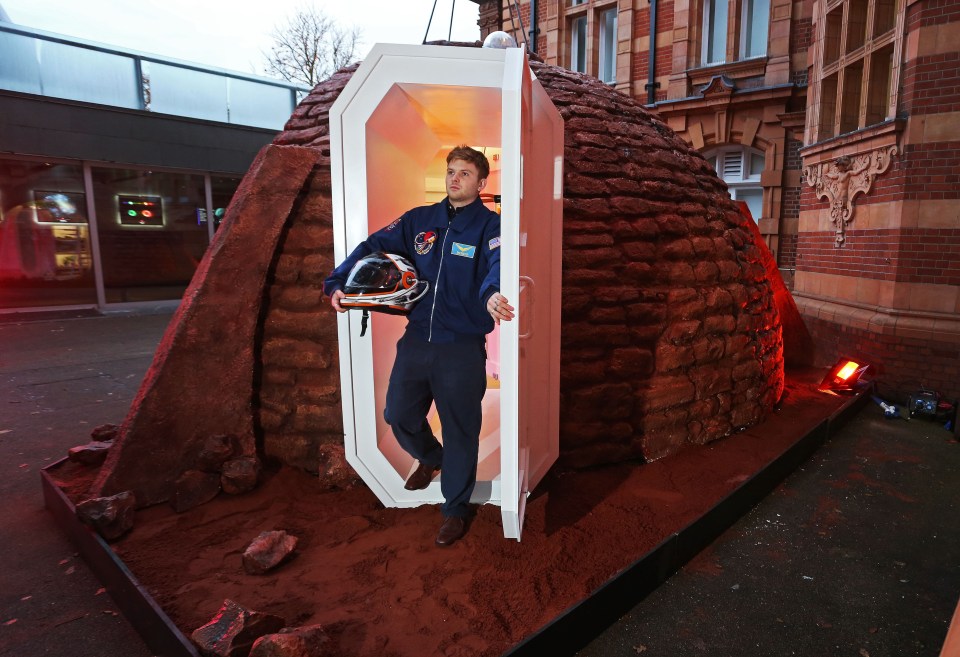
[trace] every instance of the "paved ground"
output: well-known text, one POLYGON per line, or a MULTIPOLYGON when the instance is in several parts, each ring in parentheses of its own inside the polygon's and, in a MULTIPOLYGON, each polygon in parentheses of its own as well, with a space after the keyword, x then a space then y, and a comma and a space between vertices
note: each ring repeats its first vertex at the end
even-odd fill
POLYGON ((938 656, 960 593, 960 445, 939 425, 924 421, 885 420, 878 406, 870 405, 765 500, 694 560, 580 653, 579 657, 677 657, 717 655, 840 657, 938 656))
MULTIPOLYGON (((740 655, 779 655, 872 657, 938 654, 960 590, 960 531, 956 472, 960 471, 960 446, 939 426, 921 421, 886 421, 872 404, 752 513, 580 654, 584 657, 740 655)), ((169 311, 87 317, 66 313, 57 317, 13 318, 0 316, 0 587, 0 656, 147 657, 151 654, 74 551, 43 507, 38 470, 63 456, 69 447, 86 442, 93 426, 122 421, 170 317, 169 311)))
POLYGON ((0 547, 0 656, 146 657, 151 654, 106 593, 99 593, 100 585, 44 509, 39 474, 41 468, 65 456, 67 448, 87 442, 92 428, 103 423, 121 423, 151 361, 156 346, 172 314, 168 312, 79 317, 65 312, 56 319, 0 318, 0 547))

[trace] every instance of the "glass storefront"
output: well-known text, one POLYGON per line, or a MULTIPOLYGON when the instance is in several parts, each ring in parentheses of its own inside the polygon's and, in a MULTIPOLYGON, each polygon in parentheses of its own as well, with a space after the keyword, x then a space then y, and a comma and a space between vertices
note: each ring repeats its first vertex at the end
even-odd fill
POLYGON ((212 205, 213 209, 213 232, 218 229, 234 193, 240 184, 241 178, 237 177, 233 177, 211 176, 212 205))
POLYGON ((77 164, 58 164, 46 162, 0 159, 0 309, 96 304, 97 300, 90 240, 90 231, 82 167, 77 164))
POLYGON ((216 176, 198 172, 180 172, 51 162, 0 157, 0 311, 27 308, 150 302, 179 299, 188 285, 241 178, 216 176), (85 167, 90 171, 85 184, 85 167))
POLYGON ((154 301, 179 298, 185 290, 208 244, 204 175, 96 167, 91 171, 98 230, 98 240, 106 303, 154 301))

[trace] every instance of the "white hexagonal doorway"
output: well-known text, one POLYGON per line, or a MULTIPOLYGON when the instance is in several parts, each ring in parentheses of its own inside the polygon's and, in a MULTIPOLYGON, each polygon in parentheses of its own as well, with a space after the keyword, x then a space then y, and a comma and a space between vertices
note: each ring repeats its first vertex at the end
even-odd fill
MULTIPOLYGON (((484 401, 477 484, 472 501, 501 506, 505 537, 520 539, 526 498, 557 458, 558 446, 563 144, 563 120, 532 73, 522 50, 377 44, 330 109, 330 124, 335 258, 339 262, 369 234, 395 220, 410 208, 444 199, 445 155, 455 145, 467 144, 485 152, 492 165, 484 198, 501 211, 501 290, 517 309, 515 321, 502 323, 487 339, 487 390, 484 401)), ((406 319, 375 313, 363 337, 359 311, 338 317, 341 378, 347 459, 385 506, 406 507, 442 502, 439 477, 424 491, 405 491, 403 483, 417 463, 399 447, 382 413, 397 341, 403 332, 406 319)), ((442 430, 434 408, 429 419, 442 442, 442 430)))

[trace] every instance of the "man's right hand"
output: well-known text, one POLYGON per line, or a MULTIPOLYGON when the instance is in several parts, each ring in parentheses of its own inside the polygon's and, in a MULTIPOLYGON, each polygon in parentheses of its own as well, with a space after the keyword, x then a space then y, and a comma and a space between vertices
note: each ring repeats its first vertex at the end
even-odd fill
POLYGON ((330 300, 331 305, 338 313, 343 313, 347 312, 347 309, 341 306, 341 300, 345 297, 345 293, 341 290, 337 290, 331 295, 330 300))

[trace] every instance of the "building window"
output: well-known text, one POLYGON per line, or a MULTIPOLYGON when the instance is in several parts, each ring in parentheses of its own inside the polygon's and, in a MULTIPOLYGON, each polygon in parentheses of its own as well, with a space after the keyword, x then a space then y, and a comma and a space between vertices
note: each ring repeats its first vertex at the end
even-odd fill
POLYGON ((813 143, 883 122, 895 115, 896 99, 901 43, 903 0, 835 0, 824 4, 817 25, 819 45, 812 91, 816 108, 810 116, 813 143))
POLYGON ((617 23, 617 8, 600 12, 599 72, 598 77, 607 84, 612 84, 616 82, 617 23))
POLYGON ((586 54, 588 42, 587 39, 587 16, 582 16, 571 21, 570 38, 570 69, 576 72, 586 73, 586 54))
POLYGON ((737 146, 715 149, 704 154, 707 159, 727 185, 730 197, 735 200, 745 201, 755 221, 759 222, 762 211, 763 191, 760 181, 765 165, 765 157, 763 153, 755 149, 737 146))
POLYGON ((615 3, 605 2, 599 7, 590 7, 588 1, 580 2, 572 1, 568 7, 567 21, 568 31, 568 66, 572 71, 594 75, 607 84, 615 84, 617 67, 618 10, 615 3))
POLYGON ((702 11, 701 66, 724 64, 728 61, 728 56, 740 60, 766 56, 770 26, 770 0, 703 0, 702 11))
POLYGON ((727 20, 728 4, 727 0, 705 0, 703 16, 703 42, 702 63, 706 65, 723 63, 726 59, 727 27, 727 20))
POLYGON ((770 0, 744 0, 742 11, 742 24, 740 54, 742 59, 764 56, 767 51, 767 41, 769 29, 769 20, 770 0))

